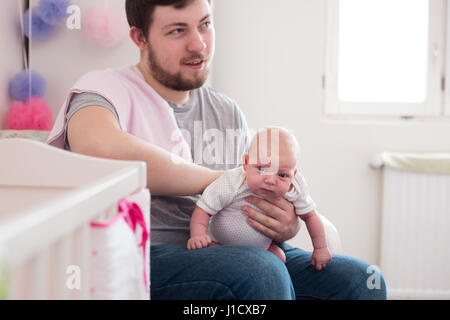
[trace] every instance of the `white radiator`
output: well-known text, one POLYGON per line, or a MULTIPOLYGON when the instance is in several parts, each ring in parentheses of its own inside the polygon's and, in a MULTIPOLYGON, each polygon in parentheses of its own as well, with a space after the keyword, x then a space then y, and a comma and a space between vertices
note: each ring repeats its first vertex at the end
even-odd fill
MULTIPOLYGON (((381 241, 381 257, 380 266, 386 281, 389 299, 450 299, 450 175, 439 172, 443 160, 441 156, 438 164, 432 162, 428 165, 422 155, 420 161, 415 163, 409 158, 402 158, 400 162, 394 161, 388 166, 384 161, 383 176, 381 241), (412 172, 415 164, 426 169, 421 172, 412 172)), ((448 164, 444 165, 448 171, 448 164)))

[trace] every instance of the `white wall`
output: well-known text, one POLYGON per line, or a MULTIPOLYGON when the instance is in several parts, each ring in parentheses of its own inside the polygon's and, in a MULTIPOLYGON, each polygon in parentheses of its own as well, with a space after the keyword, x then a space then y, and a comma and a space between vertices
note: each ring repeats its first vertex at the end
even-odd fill
POLYGON ((392 122, 334 121, 325 119, 323 115, 323 105, 322 76, 324 71, 325 15, 325 0, 221 0, 215 1, 216 51, 213 74, 213 83, 216 88, 236 100, 243 110, 251 128, 256 129, 268 125, 282 125, 293 129, 301 145, 301 168, 309 184, 311 193, 317 204, 320 212, 329 218, 339 230, 345 253, 375 264, 379 264, 381 174, 369 168, 369 160, 373 155, 385 150, 417 152, 450 151, 450 126, 448 122, 392 122))
MULTIPOLYGON (((139 51, 128 37, 119 46, 109 49, 101 47, 88 41, 83 32, 83 24, 81 24, 81 30, 69 30, 64 23, 55 35, 45 40, 31 42, 31 55, 30 68, 36 71, 44 77, 47 82, 47 91, 45 97, 55 115, 63 104, 67 93, 77 79, 87 72, 96 69, 111 68, 135 64, 139 61, 139 51)), ((106 4, 112 6, 117 5, 125 16, 124 0, 72 0, 71 4, 80 6, 82 18, 93 4, 106 4)), ((33 5, 37 4, 38 0, 32 0, 33 5)))
MULTIPOLYGON (((213 86, 237 100, 246 115, 250 126, 255 129, 268 125, 283 125, 294 130, 302 149, 301 168, 310 186, 310 190, 322 214, 326 215, 339 229, 345 253, 366 260, 371 263, 379 264, 380 213, 381 174, 369 168, 368 163, 372 155, 384 150, 419 152, 424 151, 450 151, 450 127, 448 123, 332 121, 323 118, 323 95, 321 83, 324 70, 325 0, 215 0, 217 42, 213 74, 213 86)), ((81 30, 69 30, 63 27, 58 33, 48 40, 31 43, 31 68, 37 71, 46 79, 48 87, 46 98, 56 115, 68 90, 77 78, 89 70, 133 64, 138 61, 139 53, 129 39, 117 48, 104 49, 87 42, 81 30)), ((16 0, 0 1, 1 24, 0 33, 9 45, 7 50, 2 50, 0 62, 0 121, 9 98, 5 94, 5 80, 21 69, 20 45, 11 20, 19 19, 12 14, 16 0)), ((73 4, 81 5, 82 13, 95 1, 89 0, 72 0, 73 4)), ((121 4, 124 0, 106 0, 121 4)))
POLYGON ((0 50, 0 130, 5 127, 4 121, 10 105, 12 101, 9 95, 8 88, 9 82, 14 75, 23 69, 22 46, 21 32, 19 19, 20 15, 19 0, 4 0, 0 2, 0 38, 2 42, 2 50, 0 50))

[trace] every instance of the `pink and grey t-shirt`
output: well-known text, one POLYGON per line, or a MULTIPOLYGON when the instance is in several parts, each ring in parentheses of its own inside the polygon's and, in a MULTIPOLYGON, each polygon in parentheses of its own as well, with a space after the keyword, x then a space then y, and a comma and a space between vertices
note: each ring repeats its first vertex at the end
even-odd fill
MULTIPOLYGON (((74 85, 58 115, 53 129, 49 136, 48 143, 57 147, 69 150, 66 139, 67 122, 74 113, 84 107, 95 105, 107 108, 115 115, 124 131, 137 136, 150 143, 158 145, 170 151, 181 149, 173 148, 174 144, 178 147, 179 140, 171 141, 174 130, 179 130, 185 140, 189 156, 183 149, 179 155, 190 159, 196 163, 213 169, 226 170, 237 167, 241 164, 242 156, 246 151, 249 140, 247 124, 242 112, 233 100, 211 88, 205 86, 191 91, 190 99, 184 104, 180 105, 166 102, 147 84, 137 68, 133 66, 117 69, 98 70, 86 74, 74 85)), ((189 226, 191 216, 200 195, 183 197, 163 196, 151 196, 151 246, 185 245, 189 237, 189 226)))

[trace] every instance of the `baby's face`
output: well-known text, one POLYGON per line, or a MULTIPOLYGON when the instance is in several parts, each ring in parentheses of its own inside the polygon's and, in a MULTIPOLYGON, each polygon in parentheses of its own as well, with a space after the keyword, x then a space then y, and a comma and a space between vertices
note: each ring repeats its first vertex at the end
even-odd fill
POLYGON ((296 159, 291 152, 282 152, 282 149, 276 159, 273 155, 270 159, 263 159, 259 156, 257 161, 250 161, 249 155, 244 155, 244 169, 246 172, 246 178, 248 186, 253 193, 263 198, 276 198, 282 196, 290 190, 293 176, 296 174, 296 159), (278 159, 278 165, 270 165, 277 162, 278 159))

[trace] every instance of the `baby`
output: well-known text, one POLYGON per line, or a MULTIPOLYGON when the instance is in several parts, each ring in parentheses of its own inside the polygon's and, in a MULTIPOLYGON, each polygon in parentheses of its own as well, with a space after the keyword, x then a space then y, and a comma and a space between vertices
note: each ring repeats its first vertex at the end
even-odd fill
POLYGON ((247 223, 247 216, 241 212, 243 205, 255 207, 245 201, 246 197, 251 195, 266 199, 277 198, 281 196, 293 203, 297 215, 305 222, 313 244, 312 263, 317 270, 322 270, 331 259, 331 254, 328 248, 323 224, 315 211, 315 205, 308 192, 306 183, 297 169, 298 144, 294 136, 285 129, 273 127, 258 132, 252 140, 249 149, 249 153, 244 155, 242 166, 228 171, 206 188, 192 215, 190 226, 191 237, 188 241, 187 248, 191 250, 206 247, 211 244, 222 245, 240 245, 253 246, 269 250, 285 262, 285 253, 271 239, 258 232, 247 223))

